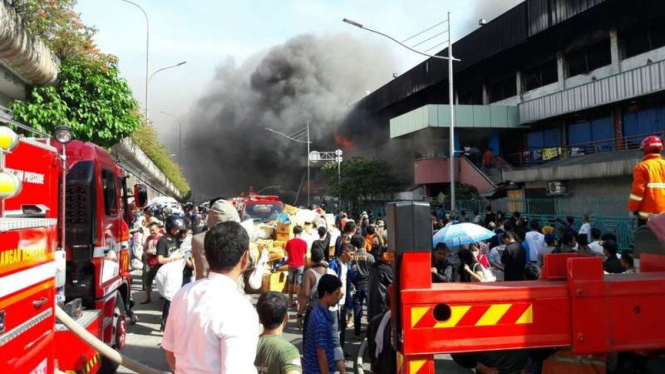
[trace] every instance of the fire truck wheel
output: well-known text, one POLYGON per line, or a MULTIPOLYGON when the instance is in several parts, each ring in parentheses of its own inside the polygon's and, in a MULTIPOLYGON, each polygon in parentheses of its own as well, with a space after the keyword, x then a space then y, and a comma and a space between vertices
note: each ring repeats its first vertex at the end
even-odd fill
MULTIPOLYGON (((113 323, 112 321, 113 329, 112 347, 118 351, 122 350, 125 344, 126 334, 126 309, 120 292, 116 292, 116 304, 114 310, 113 323)), ((119 365, 115 363, 103 356, 102 358, 100 371, 97 374, 115 374, 119 365)))
POLYGON ((354 361, 354 367, 353 374, 364 374, 366 373, 363 367, 366 362, 369 362, 369 356, 368 341, 366 336, 362 341, 360 346, 355 360, 354 361))

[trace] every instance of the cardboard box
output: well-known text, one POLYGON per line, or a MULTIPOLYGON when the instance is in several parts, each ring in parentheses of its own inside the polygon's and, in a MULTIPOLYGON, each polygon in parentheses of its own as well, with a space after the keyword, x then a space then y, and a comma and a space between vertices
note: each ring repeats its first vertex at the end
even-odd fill
POLYGON ((276 233, 279 234, 288 234, 293 235, 293 229, 296 225, 293 223, 287 224, 278 222, 277 224, 276 233))
POLYGON ((275 249, 274 247, 273 249, 269 254, 269 262, 278 261, 282 260, 285 256, 285 252, 280 248, 275 249))
POLYGON ((261 293, 264 293, 272 291, 279 292, 284 292, 286 289, 286 284, 287 280, 288 272, 284 271, 280 271, 272 273, 264 274, 262 286, 260 290, 261 293))
POLYGON ((293 234, 292 233, 290 234, 277 232, 276 235, 276 241, 284 242, 284 243, 293 238, 293 234))
POLYGON ((258 239, 257 242, 256 241, 259 251, 262 251, 264 249, 266 249, 270 251, 273 249, 273 240, 268 240, 258 239))
POLYGON ((265 231, 271 238, 274 237, 275 231, 275 227, 271 225, 264 225, 266 224, 259 226, 259 230, 265 231))
POLYGON ((286 241, 275 240, 274 242, 273 240, 273 248, 279 247, 283 249, 285 249, 286 245, 286 241))
POLYGON ((291 215, 295 215, 298 211, 299 209, 293 206, 286 204, 284 204, 283 211, 283 212, 288 214, 291 215))

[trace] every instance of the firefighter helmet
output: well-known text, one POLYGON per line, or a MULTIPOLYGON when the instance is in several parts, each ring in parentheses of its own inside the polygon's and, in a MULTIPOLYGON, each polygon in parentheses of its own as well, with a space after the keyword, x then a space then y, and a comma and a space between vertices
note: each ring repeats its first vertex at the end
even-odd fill
POLYGON ((645 138, 641 143, 640 148, 645 154, 652 153, 657 151, 659 153, 663 151, 663 144, 661 138, 658 136, 653 135, 645 138))

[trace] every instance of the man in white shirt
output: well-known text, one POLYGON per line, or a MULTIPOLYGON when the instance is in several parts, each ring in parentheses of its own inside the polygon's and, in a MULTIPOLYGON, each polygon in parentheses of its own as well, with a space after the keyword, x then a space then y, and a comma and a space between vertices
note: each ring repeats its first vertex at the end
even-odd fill
POLYGON ((257 312, 246 297, 238 292, 238 279, 250 263, 249 250, 249 238, 244 228, 238 222, 223 222, 208 230, 204 243, 205 255, 210 268, 208 277, 187 285, 180 289, 173 298, 170 309, 170 314, 163 337, 162 346, 166 353, 166 359, 171 369, 177 374, 257 374, 254 364, 260 332, 257 312))
POLYGON ((585 214, 584 216, 583 214, 583 224, 580 228, 578 232, 578 234, 583 234, 587 235, 588 241, 590 243, 592 242, 591 231, 591 226, 589 216, 585 214))
POLYGON ((539 232, 539 222, 534 220, 530 225, 531 231, 526 234, 525 239, 528 245, 529 251, 529 261, 533 263, 537 263, 538 261, 539 255, 542 250, 547 247, 544 239, 544 235, 539 232))
POLYGON ((601 236, 602 234, 601 230, 597 228, 590 229, 592 241, 588 246, 591 251, 600 255, 604 255, 603 248, 600 243, 601 236))

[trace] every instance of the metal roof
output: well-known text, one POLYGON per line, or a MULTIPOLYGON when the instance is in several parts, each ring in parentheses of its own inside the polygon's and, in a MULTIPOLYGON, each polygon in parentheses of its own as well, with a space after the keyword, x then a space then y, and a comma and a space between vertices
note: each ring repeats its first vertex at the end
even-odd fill
MULTIPOLYGON (((454 64, 454 70, 456 74, 479 63, 488 58, 524 43, 531 37, 555 26, 581 13, 609 0, 527 0, 504 13, 480 28, 465 36, 453 44, 454 56, 462 61, 454 64)), ((446 80, 448 75, 448 63, 444 60, 430 58, 389 82, 358 102, 356 107, 372 112, 376 112, 446 80)), ((447 48, 437 54, 447 56, 447 48)))

